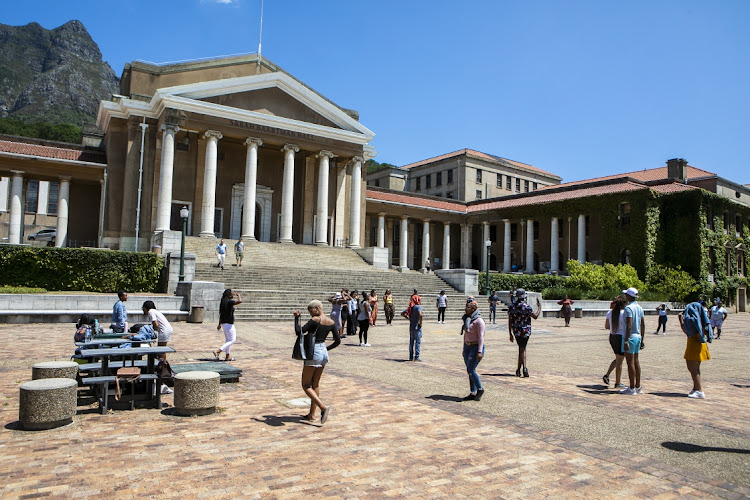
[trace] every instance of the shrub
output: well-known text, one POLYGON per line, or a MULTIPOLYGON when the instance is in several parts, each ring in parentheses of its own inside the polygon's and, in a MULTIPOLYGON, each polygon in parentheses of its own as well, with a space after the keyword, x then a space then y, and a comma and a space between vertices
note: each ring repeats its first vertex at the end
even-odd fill
POLYGON ((113 292, 122 289, 132 292, 159 292, 161 287, 160 274, 164 266, 163 259, 155 254, 91 249, 40 247, 3 246, 0 250, 0 285, 44 288, 48 290, 67 290, 101 292, 113 292))
POLYGON ((656 264, 652 266, 647 277, 647 286, 650 291, 666 297, 671 301, 680 302, 684 302, 698 291, 698 285, 695 279, 688 273, 682 270, 680 266, 676 268, 671 268, 656 264))
POLYGON ((606 264, 599 266, 588 262, 583 264, 575 260, 569 260, 567 266, 570 276, 567 286, 584 290, 611 290, 619 293, 624 289, 631 287, 635 287, 639 289, 645 288, 643 283, 638 277, 637 272, 633 266, 620 264, 616 265, 606 264))
MULTIPOLYGON (((523 288, 528 291, 542 292, 544 289, 557 286, 561 287, 565 286, 567 278, 543 274, 531 275, 510 274, 490 273, 490 290, 510 290, 514 288, 523 288)), ((486 273, 479 273, 479 286, 480 294, 486 294, 486 273)))
POLYGON ((0 286, 0 293, 9 294, 35 294, 44 293, 48 291, 43 288, 22 287, 14 286, 0 286))

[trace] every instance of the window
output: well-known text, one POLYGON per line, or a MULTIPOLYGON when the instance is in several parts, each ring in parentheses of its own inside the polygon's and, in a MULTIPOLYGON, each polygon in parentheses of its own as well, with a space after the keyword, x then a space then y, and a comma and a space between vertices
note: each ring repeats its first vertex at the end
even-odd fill
POLYGON ((450 191, 446 192, 446 198, 451 199, 455 198, 454 197, 454 195, 453 191, 450 191))
POLYGON ((511 176, 506 175, 506 190, 510 191, 512 188, 512 180, 511 176))
POLYGON ((381 180, 377 179, 374 181, 374 185, 377 187, 381 186, 380 185, 380 181, 381 180))
POLYGON ((529 192, 530 190, 530 183, 528 180, 524 180, 524 192, 529 192))
POLYGON ((50 181, 49 186, 48 206, 47 213, 50 215, 56 215, 58 210, 59 188, 59 182, 55 181, 50 181))
POLYGON ((30 179, 27 184, 26 197, 26 202, 25 211, 28 213, 36 213, 38 205, 39 181, 34 179, 30 179))
POLYGON ((482 183, 482 170, 478 169, 476 171, 476 183, 482 183))
POLYGON ((490 225, 490 239, 492 242, 496 242, 497 240, 497 226, 495 225, 490 225))
POLYGON ((742 219, 741 215, 737 214, 736 213, 735 220, 735 229, 736 235, 737 237, 741 237, 743 228, 742 227, 742 219))
POLYGON ((415 180, 415 191, 419 191, 421 188, 421 177, 416 177, 415 180))
POLYGON ((447 171, 447 184, 452 184, 453 182, 453 169, 451 169, 447 171))
POLYGON ((533 189, 534 191, 538 189, 538 184, 537 182, 533 182, 533 189))
POLYGON ((520 192, 521 188, 521 180, 518 178, 516 178, 515 183, 515 188, 516 192, 520 192))
POLYGON ((630 203, 624 202, 619 204, 619 227, 628 227, 630 223, 630 203))
POLYGON ((518 239, 518 230, 517 223, 513 223, 510 225, 511 233, 511 241, 517 241, 518 239))
POLYGON ((538 240, 539 239, 540 225, 539 221, 533 221, 533 236, 534 240, 538 240))
POLYGON ((431 174, 429 174, 425 176, 425 188, 427 189, 431 188, 431 178, 432 180, 431 174))
POLYGON ((436 175, 436 181, 435 185, 437 186, 441 186, 442 184, 442 172, 437 172, 436 175))
POLYGON ((482 191, 480 190, 476 190, 476 198, 477 200, 481 200, 482 198, 482 191))
POLYGON ((728 212, 724 212, 723 219, 724 234, 728 234, 729 226, 729 216, 728 212))
POLYGON ((498 189, 502 189, 502 174, 498 173, 497 176, 496 186, 498 189))
POLYGON ((706 208, 706 225, 709 230, 713 230, 714 228, 713 221, 712 210, 710 206, 709 206, 707 207, 706 208))

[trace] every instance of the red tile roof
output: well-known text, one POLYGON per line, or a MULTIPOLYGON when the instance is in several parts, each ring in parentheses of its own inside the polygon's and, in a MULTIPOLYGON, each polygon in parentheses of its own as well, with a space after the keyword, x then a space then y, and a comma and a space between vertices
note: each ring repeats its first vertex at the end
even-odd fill
POLYGON ((442 160, 458 156, 465 155, 497 163, 506 162, 511 164, 519 168, 539 173, 557 179, 562 179, 555 174, 540 169, 531 165, 501 157, 487 154, 474 150, 466 148, 461 150, 420 161, 400 167, 406 170, 436 162, 442 160))
MULTIPOLYGON (((552 188, 572 186, 583 185, 605 180, 628 177, 635 179, 642 182, 649 182, 668 179, 667 166, 657 168, 618 174, 564 183, 553 186, 542 186, 538 190, 547 190, 552 188)), ((714 176, 717 174, 687 165, 687 176, 688 180, 704 177, 714 176)))
POLYGON ((464 203, 431 197, 424 197, 408 193, 368 187, 366 193, 366 197, 368 200, 388 202, 405 204, 432 209, 447 210, 462 213, 466 213, 466 206, 464 203))
POLYGON ((4 152, 34 156, 55 159, 60 159, 96 163, 106 164, 106 154, 99 152, 57 147, 7 140, 0 140, 0 152, 4 152))
POLYGON ((699 187, 685 184, 677 182, 676 182, 666 184, 648 186, 652 189, 660 193, 666 194, 671 193, 689 191, 693 190, 700 189, 699 187))

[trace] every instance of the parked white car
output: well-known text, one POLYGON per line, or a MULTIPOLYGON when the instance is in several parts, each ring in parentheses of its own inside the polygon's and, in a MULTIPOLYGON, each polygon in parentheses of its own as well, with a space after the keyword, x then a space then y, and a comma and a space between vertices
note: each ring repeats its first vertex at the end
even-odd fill
POLYGON ((30 241, 43 241, 54 242, 56 237, 56 229, 44 229, 30 235, 26 238, 30 241))

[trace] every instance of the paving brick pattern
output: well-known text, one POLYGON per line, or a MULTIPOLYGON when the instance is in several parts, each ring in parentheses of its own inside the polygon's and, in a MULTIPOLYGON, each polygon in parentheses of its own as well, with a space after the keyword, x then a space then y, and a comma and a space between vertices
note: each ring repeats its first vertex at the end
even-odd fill
MULTIPOLYGON (((332 405, 331 418, 324 427, 300 419, 306 411, 287 403, 301 396, 299 363, 288 358, 291 350, 290 325, 238 324, 239 340, 234 353, 244 375, 238 384, 222 384, 218 413, 200 417, 179 417, 172 415, 172 396, 164 396, 164 410, 111 411, 101 416, 93 405, 80 407, 72 425, 48 431, 26 432, 17 429, 19 384, 30 379, 34 362, 66 359, 72 351, 73 325, 0 325, 0 336, 7 341, 0 359, 0 478, 0 498, 128 498, 154 496, 169 498, 288 498, 319 497, 346 498, 612 498, 749 497, 750 449, 722 453, 737 471, 737 481, 725 481, 707 470, 703 474, 635 452, 619 449, 602 440, 571 435, 562 424, 539 425, 494 409, 501 396, 523 388, 530 398, 561 402, 584 411, 634 412, 633 418, 659 425, 699 427, 744 443, 750 437, 749 376, 713 382, 709 400, 696 402, 664 395, 675 391, 673 383, 686 373, 675 372, 672 380, 649 380, 645 397, 628 398, 605 391, 589 373, 570 374, 562 364, 547 372, 538 367, 530 379, 508 377, 514 369, 508 346, 500 344, 504 331, 488 333, 488 343, 506 366, 485 364, 479 372, 488 388, 487 405, 459 403, 466 386, 461 364, 443 360, 457 344, 452 331, 435 329, 425 339, 426 362, 419 364, 394 362, 404 350, 404 323, 373 329, 373 349, 344 344, 331 354, 332 362, 322 380, 322 399, 332 405), (445 388, 431 397, 378 378, 383 372, 412 369, 413 378, 446 378, 445 388), (349 369, 346 360, 367 368, 360 371, 349 369), (453 379, 463 384, 453 391, 453 379)), ((174 337, 172 362, 203 360, 222 342, 213 325, 178 324, 174 337)), ((559 341, 561 330, 550 320, 550 334, 532 339, 530 355, 541 356, 546 341, 559 341)), ((727 342, 750 342, 738 328, 726 334, 727 342)))

